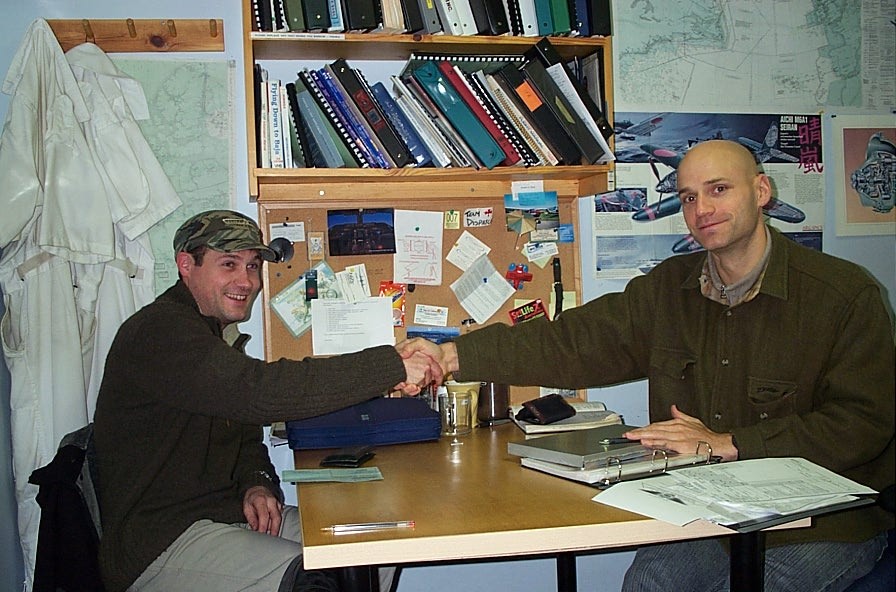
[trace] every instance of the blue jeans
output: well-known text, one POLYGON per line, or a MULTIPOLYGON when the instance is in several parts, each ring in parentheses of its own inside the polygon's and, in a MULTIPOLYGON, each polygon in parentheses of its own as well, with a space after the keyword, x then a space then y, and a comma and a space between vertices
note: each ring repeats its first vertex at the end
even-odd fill
MULTIPOLYGON (((765 592, 791 592, 797 590, 820 592, 840 592, 849 586, 852 582, 870 572, 887 546, 886 534, 880 534, 862 543, 822 542, 807 543, 768 548, 765 554, 765 592)), ((640 548, 624 579, 623 592, 727 592, 729 588, 730 559, 728 554, 718 540, 707 539, 640 548)))

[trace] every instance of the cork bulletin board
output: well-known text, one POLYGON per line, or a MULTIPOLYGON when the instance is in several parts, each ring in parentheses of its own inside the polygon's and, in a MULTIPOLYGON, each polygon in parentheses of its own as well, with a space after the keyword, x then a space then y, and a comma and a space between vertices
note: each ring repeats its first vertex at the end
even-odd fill
MULTIPOLYGON (((465 229, 490 247, 489 258, 502 277, 512 264, 526 263, 533 278, 525 283, 485 324, 500 322, 510 324, 509 311, 517 306, 516 301, 540 299, 548 309, 553 290, 553 273, 550 261, 543 268, 528 262, 521 250, 528 237, 507 229, 503 200, 501 196, 477 199, 421 198, 402 198, 397 209, 446 212, 455 210, 461 214, 460 229, 443 229, 442 246, 442 282, 439 286, 415 285, 413 291, 406 292, 405 309, 405 327, 394 327, 396 343, 405 338, 407 325, 415 325, 414 312, 417 304, 448 307, 448 327, 460 327, 462 332, 475 329, 479 324, 463 325, 463 321, 471 316, 464 309, 449 286, 464 272, 444 258, 465 229), (491 224, 487 226, 464 228, 463 211, 470 208, 491 208, 495 211, 491 224)), ((328 230, 328 212, 335 210, 384 207, 382 202, 365 203, 357 200, 314 201, 259 203, 259 221, 269 241, 274 225, 303 223, 306 241, 294 243, 295 255, 289 262, 265 264, 263 302, 265 350, 266 359, 300 359, 313 355, 311 329, 296 337, 270 306, 270 301, 318 262, 310 259, 307 239, 310 234, 323 233, 325 260, 335 273, 351 265, 365 264, 372 295, 376 296, 381 280, 393 280, 393 254, 337 255, 330 254, 328 230)), ((581 302, 581 285, 577 242, 558 243, 564 291, 575 291, 577 304, 581 302)), ((560 224, 572 224, 578 241, 576 198, 558 196, 560 224)), ((511 391, 511 402, 515 404, 539 395, 537 387, 513 387, 511 391)))

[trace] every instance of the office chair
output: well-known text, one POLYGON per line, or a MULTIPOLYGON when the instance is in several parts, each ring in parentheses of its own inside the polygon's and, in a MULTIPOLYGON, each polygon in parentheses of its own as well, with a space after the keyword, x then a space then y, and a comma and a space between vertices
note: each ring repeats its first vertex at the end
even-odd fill
MULTIPOLYGON (((896 541, 894 541, 894 530, 890 529, 887 534, 888 545, 883 554, 871 571, 848 587, 845 592, 892 592, 896 587, 896 541)), ((893 513, 896 505, 896 491, 893 484, 882 490, 878 497, 878 504, 887 511, 893 513)))
POLYGON ((102 534, 96 484, 95 465, 95 453, 93 445, 93 424, 88 425, 65 436, 60 443, 57 453, 49 464, 33 471, 28 482, 40 487, 36 499, 41 509, 33 588, 33 592, 103 592, 98 561, 98 546, 102 534))

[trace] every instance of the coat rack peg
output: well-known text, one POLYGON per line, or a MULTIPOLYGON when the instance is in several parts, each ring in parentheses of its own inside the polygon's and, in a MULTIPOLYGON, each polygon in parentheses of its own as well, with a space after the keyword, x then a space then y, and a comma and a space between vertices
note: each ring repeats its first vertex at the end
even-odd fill
POLYGON ((134 40, 137 36, 136 27, 133 19, 129 18, 126 21, 126 23, 130 37, 134 40))
POLYGON ((165 23, 167 27, 169 33, 171 37, 177 37, 177 33, 174 20, 172 19, 168 19, 165 23))
POLYGON ((85 36, 85 42, 95 43, 95 38, 89 19, 82 19, 82 25, 84 30, 85 36))
POLYGON ((218 35, 217 22, 215 19, 209 19, 209 28, 210 36, 215 39, 218 35))

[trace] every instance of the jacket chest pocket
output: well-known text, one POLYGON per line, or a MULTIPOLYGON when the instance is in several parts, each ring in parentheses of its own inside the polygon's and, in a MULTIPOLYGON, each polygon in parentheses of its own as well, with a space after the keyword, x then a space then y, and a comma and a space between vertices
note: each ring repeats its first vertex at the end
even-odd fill
POLYGON ((651 353, 649 382, 652 400, 656 394, 663 399, 676 402, 680 405, 692 400, 696 393, 696 382, 695 375, 696 357, 689 351, 658 348, 653 348, 651 353))
POLYGON ((761 420, 789 415, 796 413, 797 393, 797 384, 793 382, 762 378, 749 376, 747 386, 747 393, 752 413, 754 419, 761 420))

